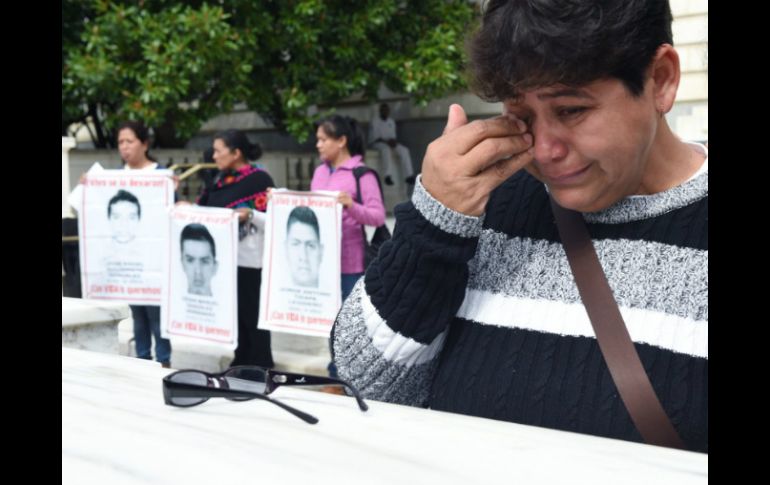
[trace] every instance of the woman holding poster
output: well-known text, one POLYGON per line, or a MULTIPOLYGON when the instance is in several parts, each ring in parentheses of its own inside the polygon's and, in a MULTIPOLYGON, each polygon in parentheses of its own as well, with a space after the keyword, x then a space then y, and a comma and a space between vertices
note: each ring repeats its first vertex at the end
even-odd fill
POLYGON ((232 208, 239 213, 239 235, 237 276, 238 298, 238 344, 231 366, 242 365, 256 365, 270 368, 274 365, 270 344, 270 332, 257 329, 259 306, 265 214, 267 200, 266 189, 275 185, 267 172, 250 164, 247 160, 257 160, 261 155, 261 149, 258 144, 252 144, 241 130, 230 129, 216 134, 213 143, 213 158, 219 170, 210 188, 202 193, 197 202, 201 206, 232 208))
POLYGON ((356 167, 363 166, 364 148, 363 138, 357 122, 348 116, 334 115, 318 123, 316 148, 323 163, 316 168, 311 183, 310 191, 324 190, 339 191, 338 202, 343 205, 341 272, 342 300, 348 296, 356 282, 364 273, 364 245, 362 225, 379 226, 385 222, 385 211, 376 177, 370 172, 360 178, 362 204, 356 201, 356 183, 353 171, 356 167))
MULTIPOLYGON (((377 180, 373 173, 364 174, 360 180, 361 194, 356 194, 356 182, 353 171, 356 167, 363 166, 364 148, 363 136, 356 120, 346 116, 334 115, 318 122, 316 147, 323 163, 316 168, 310 186, 310 191, 325 190, 339 191, 338 202, 343 205, 342 226, 341 265, 341 279, 342 301, 346 299, 356 282, 364 273, 364 240, 362 225, 379 226, 385 222, 385 209, 377 180), (353 199, 360 199, 363 203, 357 202, 353 199)), ((336 369, 332 361, 328 367, 331 376, 336 376, 336 369)))
MULTIPOLYGON (((155 359, 165 367, 170 367, 171 345, 169 339, 161 338, 160 323, 160 307, 152 305, 130 305, 132 315, 135 345, 137 357, 143 359, 151 359, 152 338, 155 338, 155 359)), ((118 148, 126 170, 154 170, 159 168, 158 164, 149 154, 149 130, 141 121, 126 121, 118 126, 118 148)), ((108 216, 111 222, 120 214, 119 209, 123 208, 136 211, 135 217, 138 221, 141 214, 138 200, 129 193, 123 191, 113 198, 108 206, 108 216)), ((128 225, 123 223, 124 228, 128 225)))

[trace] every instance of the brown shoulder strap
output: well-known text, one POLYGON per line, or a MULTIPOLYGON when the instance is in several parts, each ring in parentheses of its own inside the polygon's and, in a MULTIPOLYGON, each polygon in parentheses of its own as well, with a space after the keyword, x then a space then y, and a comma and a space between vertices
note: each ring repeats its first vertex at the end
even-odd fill
POLYGON ((597 256, 581 213, 561 208, 551 197, 551 203, 560 236, 583 303, 590 319, 600 348, 614 382, 635 426, 648 444, 684 449, 684 445, 669 419, 656 395, 631 339, 597 256))

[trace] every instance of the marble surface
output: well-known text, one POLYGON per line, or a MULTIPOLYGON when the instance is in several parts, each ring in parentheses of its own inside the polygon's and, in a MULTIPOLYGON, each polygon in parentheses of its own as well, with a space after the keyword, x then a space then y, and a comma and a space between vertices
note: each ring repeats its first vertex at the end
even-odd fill
POLYGON ((62 328, 67 327, 91 324, 105 322, 118 322, 130 316, 130 310, 128 304, 101 300, 86 299, 62 297, 62 328))
MULTIPOLYGON (((324 338, 274 332, 271 332, 271 349, 276 368, 289 372, 325 375, 331 358, 328 345, 328 339, 324 338)), ((188 368, 198 369, 210 372, 219 372, 225 370, 233 360, 234 351, 216 346, 201 344, 185 340, 180 341, 172 339, 171 367, 175 369, 188 368)), ((118 323, 119 355, 132 356, 136 355, 134 343, 133 320, 129 318, 118 323)))
POLYGON ((371 401, 369 412, 361 413, 352 398, 299 389, 280 388, 270 396, 318 417, 319 423, 311 426, 266 401, 232 402, 216 398, 193 408, 174 408, 163 404, 161 378, 170 372, 153 362, 62 347, 62 483, 97 484, 179 483, 184 485, 221 483, 384 484, 420 483, 461 484, 489 483, 568 484, 705 484, 709 480, 707 455, 371 401))
POLYGON ((130 315, 128 304, 105 301, 62 297, 62 346, 107 353, 119 354, 118 323, 130 315))

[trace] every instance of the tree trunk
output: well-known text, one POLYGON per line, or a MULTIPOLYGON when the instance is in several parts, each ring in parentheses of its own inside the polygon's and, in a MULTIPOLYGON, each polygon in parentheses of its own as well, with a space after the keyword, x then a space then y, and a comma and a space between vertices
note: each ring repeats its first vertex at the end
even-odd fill
POLYGON ((89 114, 93 122, 96 137, 94 140, 95 147, 104 149, 109 148, 113 148, 109 135, 102 123, 99 117, 97 105, 96 103, 89 103, 88 108, 89 114))
POLYGON ((154 137, 153 148, 184 148, 187 141, 187 139, 178 137, 175 132, 173 121, 166 119, 163 124, 154 129, 154 137))

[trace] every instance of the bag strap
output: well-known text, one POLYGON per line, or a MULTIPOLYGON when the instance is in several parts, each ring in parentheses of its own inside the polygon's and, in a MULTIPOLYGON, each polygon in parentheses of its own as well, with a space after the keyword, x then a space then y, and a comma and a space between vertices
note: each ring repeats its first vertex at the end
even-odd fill
POLYGON ((551 204, 559 232, 579 293, 592 325, 601 351, 620 396, 633 422, 647 444, 686 449, 663 408, 643 367, 598 259, 582 215, 578 212, 562 208, 551 198, 551 204))
MULTIPOLYGON (((353 168, 353 174, 355 179, 356 185, 356 200, 361 204, 363 204, 360 186, 360 178, 371 169, 367 167, 363 166, 353 168)), ((363 237, 364 244, 364 248, 366 251, 367 243, 366 232, 363 224, 361 224, 361 229, 363 237)))
POLYGON ((369 167, 363 166, 358 166, 353 169, 353 174, 355 178, 356 184, 357 196, 356 198, 358 202, 362 204, 362 197, 360 187, 360 178, 367 173, 371 172, 374 176, 378 184, 381 196, 384 203, 384 198, 382 186, 378 173, 373 169, 369 167))
POLYGON ((362 204, 362 199, 360 187, 360 179, 362 175, 368 172, 368 167, 362 167, 361 166, 353 168, 353 174, 355 179, 356 185, 356 196, 355 200, 362 204))
MULTIPOLYGON (((360 186, 360 178, 367 173, 371 172, 377 181, 383 203, 384 205, 384 198, 381 181, 377 172, 372 168, 364 166, 358 166, 353 169, 353 174, 355 179, 356 185, 357 196, 356 198, 359 203, 363 204, 360 186)), ((363 224, 360 224, 361 228, 364 245, 364 259, 366 256, 366 250, 369 244, 367 239, 366 232, 363 224)))

